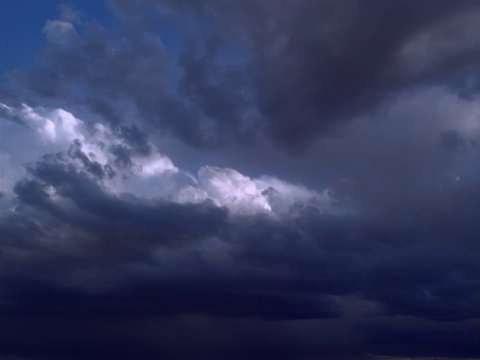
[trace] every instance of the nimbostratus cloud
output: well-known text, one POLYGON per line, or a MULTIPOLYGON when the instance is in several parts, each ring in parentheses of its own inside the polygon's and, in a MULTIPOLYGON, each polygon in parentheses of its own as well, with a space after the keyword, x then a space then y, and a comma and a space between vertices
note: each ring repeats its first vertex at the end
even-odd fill
POLYGON ((87 14, 64 5, 58 18, 42 19, 45 43, 35 63, 7 74, 0 87, 0 356, 40 359, 203 358, 253 359, 354 358, 439 356, 478 357, 479 282, 478 257, 480 106, 478 91, 478 3, 474 1, 292 1, 286 0, 228 1, 111 0, 108 5, 109 17, 92 21, 87 14))

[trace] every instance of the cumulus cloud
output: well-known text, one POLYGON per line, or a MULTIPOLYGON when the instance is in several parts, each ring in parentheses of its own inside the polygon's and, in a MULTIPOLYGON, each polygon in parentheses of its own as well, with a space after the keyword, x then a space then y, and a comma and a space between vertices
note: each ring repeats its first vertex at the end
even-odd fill
POLYGON ((222 169, 206 166, 199 170, 198 175, 200 188, 204 190, 207 194, 215 199, 220 203, 228 204, 227 206, 240 212, 257 211, 270 211, 271 207, 266 199, 262 194, 253 181, 249 178, 232 169, 222 169))
POLYGON ((43 109, 35 110, 24 104, 18 116, 21 117, 26 124, 36 129, 40 134, 43 140, 55 143, 62 142, 68 144, 76 139, 83 140, 83 136, 78 129, 81 124, 82 123, 71 114, 62 109, 57 109, 53 111, 47 111, 42 115, 43 109))
MULTIPOLYGON (((179 270, 175 258, 182 262, 200 261, 195 267, 220 266, 215 272, 223 268, 232 255, 230 247, 236 248, 234 258, 241 262, 231 270, 244 272, 245 263, 260 264, 262 268, 279 267, 279 274, 285 271, 285 279, 278 279, 282 285, 290 271, 303 273, 312 288, 305 293, 318 292, 334 296, 348 294, 356 265, 341 269, 347 259, 342 257, 332 263, 321 249, 326 247, 331 256, 338 256, 335 249, 352 246, 364 246, 375 253, 375 242, 390 238, 391 234, 379 232, 369 239, 369 225, 361 223, 343 202, 338 204, 331 190, 321 193, 272 177, 250 178, 233 169, 205 166, 194 176, 175 167, 170 159, 151 146, 150 155, 130 157, 129 166, 116 162, 114 145, 129 147, 107 127, 98 123, 88 132, 82 121, 64 110, 35 109, 23 106, 22 118, 40 138, 61 144, 61 151, 44 156, 27 167, 27 175, 17 181, 14 187, 16 206, 3 215, 4 239, 14 258, 32 246, 53 256, 52 251, 67 252, 75 257, 95 251, 95 257, 106 257, 110 248, 114 245, 119 256, 112 259, 135 277, 160 267, 176 274, 179 270), (214 258, 206 257, 216 240, 222 249, 214 258), (193 249, 183 248, 185 242, 193 242, 201 257, 195 261, 193 249), (131 264, 148 258, 150 264, 143 271, 131 264), (321 276, 313 282, 310 276, 327 268, 328 277, 321 276), (30 230, 26 233, 18 226, 28 218, 30 230), (175 250, 161 250, 164 246, 183 249, 175 255, 175 250), (69 144, 64 143, 69 135, 74 140, 69 144), (205 240, 211 245, 197 247, 205 240), (330 275, 336 268, 339 272, 337 276, 330 275), (73 237, 65 243, 68 233, 73 237)), ((384 273, 381 267, 393 260, 384 260, 363 273, 363 285, 357 290, 372 301, 382 301, 389 311, 402 313, 406 308, 397 300, 406 301, 411 313, 413 304, 395 287, 398 296, 385 298, 372 287, 369 277, 384 273)), ((427 271, 424 285, 419 284, 419 296, 430 305, 428 312, 419 302, 419 315, 434 318, 463 317, 441 306, 435 311, 430 302, 439 300, 430 284, 436 284, 437 278, 427 271)), ((82 288, 87 284, 94 287, 120 281, 102 270, 96 275, 88 275, 88 279, 100 278, 92 283, 81 279, 87 275, 82 267, 72 269, 71 278, 55 280, 61 283, 71 279, 70 286, 82 288)), ((326 314, 337 314, 334 298, 327 297, 317 305, 320 317, 323 306, 332 307, 326 314)), ((405 257, 424 256, 425 248, 406 249, 405 257)), ((472 300, 460 307, 470 315, 473 310, 472 300)), ((281 300, 293 312, 296 307, 285 295, 281 300)), ((302 306, 312 306, 312 316, 316 311, 309 294, 302 306)), ((262 270, 256 276, 270 278, 271 274, 262 270)), ((447 281, 440 288, 453 285, 447 281)), ((400 257, 399 266, 404 267, 404 262, 400 257)), ((394 288, 399 280, 392 278, 394 288)), ((267 311, 253 308, 247 311, 267 311)))
POLYGON ((104 359, 141 358, 221 358, 236 359, 379 358, 375 355, 478 357, 479 301, 478 228, 480 188, 480 102, 478 92, 478 3, 474 1, 292 1, 286 0, 228 1, 111 0, 110 4, 115 26, 91 20, 84 13, 63 5, 59 19, 48 21, 43 29, 46 43, 33 67, 12 72, 0 87, 0 357, 104 359))
POLYGON ((133 154, 131 146, 108 126, 98 123, 87 129, 84 122, 63 109, 50 110, 43 108, 35 109, 24 104, 19 110, 3 105, 8 110, 11 117, 15 117, 34 131, 43 142, 55 145, 54 149, 66 154, 75 168, 99 180, 112 191, 119 193, 126 191, 133 194, 168 199, 182 204, 201 203, 209 200, 218 207, 224 207, 234 214, 274 213, 278 215, 288 215, 294 205, 305 205, 314 206, 321 211, 328 213, 335 210, 334 200, 327 190, 323 195, 301 186, 297 186, 273 177, 262 176, 258 179, 252 179, 233 169, 210 166, 202 166, 195 176, 176 167, 168 157, 157 150, 153 144, 149 144, 150 151, 147 155, 133 154))

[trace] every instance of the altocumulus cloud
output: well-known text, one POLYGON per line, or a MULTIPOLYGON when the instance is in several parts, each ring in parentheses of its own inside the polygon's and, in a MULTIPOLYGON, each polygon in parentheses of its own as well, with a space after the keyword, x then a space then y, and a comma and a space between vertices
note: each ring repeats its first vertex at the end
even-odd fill
POLYGON ((272 359, 363 358, 406 356, 479 357, 479 231, 476 225, 480 212, 480 106, 478 90, 480 5, 473 1, 221 1, 114 0, 108 3, 121 31, 88 19, 88 15, 64 6, 58 19, 44 20, 45 44, 34 67, 11 72, 0 90, 0 356, 13 359, 67 359, 187 358, 272 359))

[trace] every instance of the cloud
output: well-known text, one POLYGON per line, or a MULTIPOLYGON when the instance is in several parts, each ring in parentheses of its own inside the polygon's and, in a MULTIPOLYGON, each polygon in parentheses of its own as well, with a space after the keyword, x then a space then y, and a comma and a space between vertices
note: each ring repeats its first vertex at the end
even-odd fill
POLYGON ((123 133, 117 133, 110 128, 99 123, 93 125, 89 130, 84 122, 63 109, 49 110, 43 108, 35 109, 23 104, 20 110, 9 107, 10 112, 38 134, 41 141, 49 145, 53 145, 52 149, 63 151, 73 168, 99 179, 108 187, 118 193, 128 191, 138 195, 149 193, 181 203, 199 203, 210 200, 217 206, 227 208, 234 214, 254 214, 258 212, 268 213, 273 211, 277 215, 287 215, 295 205, 307 204, 325 212, 346 211, 335 205, 335 200, 327 190, 322 194, 301 186, 297 186, 276 178, 264 176, 257 179, 252 179, 233 169, 208 166, 201 167, 196 176, 190 174, 177 168, 169 158, 158 151, 153 144, 148 144, 149 154, 135 153, 134 148, 125 139, 123 133))
POLYGON ((478 357, 479 281, 478 254, 480 106, 476 85, 478 4, 473 1, 312 2, 304 1, 110 1, 111 6, 120 32, 92 20, 73 9, 64 6, 59 20, 49 20, 44 29, 46 44, 33 68, 14 71, 0 89, 0 290, 0 356, 40 359, 70 358, 87 359, 158 358, 301 359, 313 358, 376 359, 378 355, 478 357))
POLYGON ((63 142, 68 144, 75 139, 83 140, 83 136, 78 129, 81 124, 82 123, 71 114, 62 109, 57 109, 53 111, 45 111, 42 109, 33 109, 27 105, 23 105, 21 110, 15 115, 22 119, 26 125, 36 129, 40 133, 42 140, 53 143, 63 142))
POLYGON ((72 23, 66 21, 58 20, 49 20, 43 29, 48 41, 56 45, 64 46, 70 44, 75 41, 79 37, 72 23))
MULTIPOLYGON (((329 3, 249 1, 240 3, 229 1, 218 4, 213 1, 175 3, 156 1, 141 1, 133 8, 122 1, 112 1, 114 7, 121 17, 140 26, 148 10, 167 9, 166 14, 182 17, 195 29, 202 26, 204 17, 210 19, 209 27, 192 35, 193 40, 204 50, 197 56, 190 46, 186 48, 180 65, 185 74, 181 81, 181 87, 189 89, 187 96, 198 103, 206 115, 215 121, 232 121, 232 115, 215 116, 208 113, 209 108, 221 109, 238 90, 249 93, 252 109, 251 116, 260 116, 265 122, 255 121, 256 126, 264 125, 263 130, 284 149, 300 147, 323 135, 327 135, 340 124, 385 102, 400 90, 433 81, 447 84, 452 80, 445 76, 465 67, 478 65, 474 25, 478 16, 478 7, 472 2, 425 2, 420 5, 413 1, 387 3, 348 1, 329 3), (221 82, 239 78, 227 71, 223 77, 222 59, 229 56, 237 60, 237 71, 243 72, 243 82, 223 86, 221 82), (136 18, 128 14, 129 10, 140 16, 136 18)), ((235 113, 238 102, 230 102, 229 111, 235 113)), ((236 115, 236 128, 241 128, 242 118, 236 115)))
MULTIPOLYGON (((145 291, 170 291, 173 297, 163 305, 174 313, 190 312, 226 316, 254 316, 269 318, 331 317, 341 314, 341 298, 355 294, 380 304, 388 314, 411 314, 435 320, 461 319, 475 316, 475 285, 472 270, 474 256, 467 255, 462 245, 456 249, 446 248, 429 256, 430 244, 421 238, 425 231, 438 242, 448 241, 449 235, 458 232, 458 220, 467 224, 474 219, 458 214, 444 220, 441 234, 428 227, 439 217, 418 219, 410 225, 398 223, 384 230, 377 229, 327 190, 321 193, 272 177, 250 178, 233 169, 203 166, 195 176, 179 169, 152 145, 150 154, 131 156, 128 167, 116 161, 113 144, 128 145, 106 126, 98 124, 88 131, 82 121, 64 110, 37 110, 23 106, 22 121, 38 127, 32 129, 40 138, 60 142, 59 151, 45 155, 27 167, 27 174, 14 184, 15 206, 3 215, 2 223, 5 252, 13 265, 20 255, 34 266, 49 259, 64 269, 60 276, 53 274, 50 265, 35 276, 63 298, 64 287, 89 298, 88 291, 104 292, 113 288, 129 297, 142 292, 134 284, 146 282, 145 291), (440 261, 443 269, 458 269, 457 277, 450 278, 448 274, 421 267, 422 262, 414 259, 432 256, 430 264, 440 261), (188 290, 188 297, 198 298, 199 304, 179 300, 194 282, 203 286, 188 290), (228 273, 233 277, 232 287, 211 293, 212 289, 223 284, 228 273), (66 254, 74 260, 70 265, 58 259, 58 254, 66 254), (393 259, 379 243, 396 248, 393 259), (445 254, 457 252, 465 267, 445 254), (123 280, 106 267, 122 269, 123 280), (416 274, 417 280, 404 280, 408 270, 416 274), (63 143, 68 134, 74 134, 71 145, 63 143), (262 284, 270 284, 267 291, 262 290, 262 284), (462 294, 463 298, 441 294, 462 294), (50 123, 51 132, 42 131, 50 123), (62 139, 56 136, 57 132, 64 132, 62 139), (229 304, 218 308, 217 302, 229 304), (242 301, 252 305, 239 306, 242 301), (384 294, 383 287, 392 289, 384 294)), ((471 191, 478 192, 478 187, 461 187, 450 201, 462 202, 468 211, 476 206, 464 198, 471 191)), ((475 235, 466 230, 460 239, 468 249, 475 235)))
MULTIPOLYGON (((86 306, 113 287, 120 297, 149 297, 157 300, 148 307, 161 310, 158 314, 174 314, 186 312, 215 314, 221 316, 251 316, 270 318, 284 318, 313 315, 323 317, 336 316, 337 310, 333 299, 325 298, 298 297, 274 293, 257 294, 240 288, 232 292, 222 290, 211 292, 210 288, 218 281, 207 276, 209 266, 206 257, 194 266, 194 273, 179 266, 182 261, 189 267, 197 248, 205 242, 222 241, 221 236, 231 237, 229 228, 236 215, 254 215, 258 209, 271 211, 267 201, 249 178, 233 170, 207 167, 200 169, 198 179, 189 177, 191 189, 198 184, 196 191, 204 191, 206 195, 202 201, 186 198, 179 204, 167 199, 176 197, 169 194, 138 197, 135 192, 125 193, 121 186, 114 188, 124 178, 116 173, 123 170, 108 151, 111 144, 121 140, 112 136, 109 130, 99 125, 91 133, 85 132, 73 140, 66 150, 46 155, 27 167, 27 175, 15 183, 16 205, 2 216, 2 243, 6 245, 7 263, 22 256, 34 268, 47 261, 54 261, 33 277, 44 284, 37 289, 30 276, 11 280, 18 285, 25 283, 24 291, 34 291, 27 298, 37 298, 38 311, 49 311, 39 291, 54 292, 57 300, 65 304, 71 296, 80 296, 76 306, 86 306), (127 276, 122 279, 110 272, 105 266, 121 267, 127 276), (55 260, 60 253, 72 259, 71 263, 55 260), (186 284, 205 283, 199 289, 184 287, 184 280, 186 284), (173 263, 175 248, 179 248, 180 263, 173 263), (58 266, 65 267, 59 277, 53 273, 58 266), (235 189, 238 194, 229 199, 225 195, 235 189), (165 292, 172 294, 169 298, 158 297, 165 292), (252 196, 257 196, 262 200, 250 201, 252 196), (163 305, 157 303, 162 298, 163 305)), ((144 186, 142 179, 156 178, 161 184, 183 179, 174 176, 178 171, 166 157, 153 153, 139 160, 134 158, 122 176, 137 178, 136 187, 144 186), (170 177, 161 178, 166 164, 170 177)), ((4 314, 21 314, 25 311, 35 311, 28 303, 4 307, 4 314)), ((107 310, 101 307, 93 312, 102 313, 113 310, 112 315, 134 309, 114 310, 110 304, 107 310)), ((49 133, 37 131, 38 135, 53 141, 58 138, 49 133)), ((74 118, 59 111, 48 112, 54 119, 59 113, 68 119, 74 118)), ((50 120, 41 118, 45 121, 34 122, 41 130, 50 120)), ((32 108, 24 117, 38 119, 32 108)), ((279 220, 267 216, 265 221, 274 225, 279 220)), ((143 306, 139 314, 150 312, 143 306)), ((171 186, 182 189, 182 182, 171 186)), ((220 269, 215 272, 221 278, 220 269)), ((11 288, 5 280, 5 288, 11 288)))
POLYGON ((464 139, 454 130, 448 130, 441 133, 440 134, 441 141, 441 145, 445 150, 450 151, 454 151, 460 148, 465 146, 466 143, 464 139))
MULTIPOLYGON (((105 114, 106 108, 115 109, 121 98, 122 106, 138 113, 146 126, 157 131, 166 131, 190 145, 200 148, 216 147, 231 142, 251 141, 260 134, 265 135, 286 152, 304 148, 320 137, 328 136, 345 123, 390 101, 401 91, 434 83, 446 86, 460 86, 471 92, 468 83, 477 76, 473 70, 479 63, 475 25, 480 12, 476 3, 471 1, 418 3, 411 1, 386 3, 374 2, 343 1, 333 4, 326 3, 253 1, 216 3, 211 1, 174 3, 150 0, 133 2, 112 1, 113 8, 126 27, 127 33, 121 37, 111 36, 107 29, 97 24, 81 23, 83 36, 78 35, 73 24, 62 20, 52 20, 44 27, 50 44, 43 50, 41 63, 31 71, 17 72, 14 78, 28 89, 31 96, 69 100, 105 114), (155 13, 161 18, 174 24, 170 30, 178 40, 179 50, 170 50, 169 40, 158 37, 163 22, 150 18, 155 13), (203 20, 208 17, 210 26, 202 29, 203 20), (89 96, 82 96, 79 88, 84 89, 89 96), (68 42, 68 48, 59 45, 68 42)), ((109 111, 112 121, 118 121, 119 115, 109 111)))

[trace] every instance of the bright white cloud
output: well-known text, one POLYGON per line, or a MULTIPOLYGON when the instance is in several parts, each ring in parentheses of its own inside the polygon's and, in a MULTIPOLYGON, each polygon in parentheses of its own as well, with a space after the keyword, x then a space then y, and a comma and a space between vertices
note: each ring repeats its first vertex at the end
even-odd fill
POLYGON ((262 211, 270 211, 271 207, 268 201, 250 178, 233 169, 204 166, 198 172, 198 187, 217 203, 222 206, 225 206, 235 212, 240 213, 254 213, 262 211))
POLYGON ((70 113, 62 109, 48 110, 41 108, 33 108, 23 104, 20 110, 16 110, 12 108, 8 108, 12 114, 23 121, 26 125, 34 129, 39 133, 42 140, 46 142, 55 143, 64 145, 69 144, 76 139, 83 140, 84 136, 82 133, 82 121, 76 118, 70 113))
POLYGON ((136 171, 139 176, 144 177, 150 177, 157 176, 166 172, 177 172, 178 168, 174 166, 171 160, 167 157, 159 153, 155 153, 149 156, 142 156, 144 157, 137 156, 133 158, 134 163, 136 166, 136 171))
MULTIPOLYGON (((172 200, 176 202, 184 204, 187 203, 191 203, 196 204, 201 203, 208 200, 211 200, 211 197, 203 190, 198 188, 191 185, 187 185, 179 190, 173 197, 172 200)), ((218 206, 220 204, 217 202, 218 206)))
MULTIPOLYGON (((181 203, 198 203, 210 201, 217 206, 227 208, 231 214, 246 215, 260 213, 276 215, 288 215, 292 207, 301 204, 315 207, 322 212, 334 213, 333 199, 328 192, 321 194, 302 186, 294 185, 274 177, 264 176, 254 180, 234 169, 209 166, 202 166, 194 176, 177 168, 168 156, 160 153, 151 143, 152 152, 147 155, 134 155, 130 157, 131 166, 122 166, 117 163, 115 154, 112 149, 120 147, 131 151, 130 146, 107 126, 96 123, 90 131, 83 122, 72 114, 62 109, 49 110, 42 108, 32 108, 24 104, 19 110, 0 104, 4 113, 26 125, 34 132, 41 141, 44 153, 55 151, 67 151, 74 144, 92 162, 114 169, 116 175, 100 180, 107 189, 114 193, 129 193, 146 198, 158 198, 181 203)), ((81 159, 73 157, 72 161, 80 170, 86 165, 81 159)), ((35 161, 39 155, 37 150, 28 161, 35 161)), ((8 186, 12 186, 15 181, 10 181, 8 186)))

